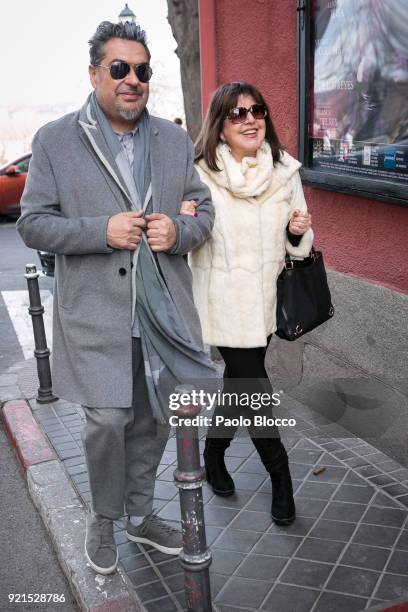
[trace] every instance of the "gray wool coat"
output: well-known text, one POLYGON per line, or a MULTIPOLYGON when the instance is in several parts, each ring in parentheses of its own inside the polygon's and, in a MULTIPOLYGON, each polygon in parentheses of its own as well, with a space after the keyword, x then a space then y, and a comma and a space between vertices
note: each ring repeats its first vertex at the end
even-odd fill
MULTIPOLYGON (((27 246, 56 253, 54 291, 52 368, 54 391, 59 397, 91 407, 129 407, 132 403, 132 355, 131 322, 132 318, 131 251, 110 249, 105 242, 109 216, 130 210, 131 204, 124 185, 117 179, 119 171, 98 127, 92 120, 87 102, 79 112, 69 114, 41 128, 34 138, 32 148, 33 154, 21 203, 22 214, 17 224, 17 229, 27 246)), ((178 240, 171 251, 158 253, 159 266, 174 302, 194 339, 201 343, 201 327, 193 299, 191 274, 184 255, 207 239, 212 228, 214 216, 209 190, 200 180, 194 168, 194 153, 191 141, 183 129, 168 121, 151 116, 150 147, 153 210, 174 218, 178 240), (179 215, 181 201, 192 199, 198 202, 198 217, 179 215)))

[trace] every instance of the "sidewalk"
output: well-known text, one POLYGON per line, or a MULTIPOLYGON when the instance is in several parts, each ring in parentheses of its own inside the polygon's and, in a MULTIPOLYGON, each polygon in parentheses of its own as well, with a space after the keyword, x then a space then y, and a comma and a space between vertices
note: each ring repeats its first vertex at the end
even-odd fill
MULTIPOLYGON (((346 612, 389 609, 393 601, 395 612, 408 611, 408 603, 397 607, 397 602, 408 602, 408 470, 386 455, 291 397, 286 397, 284 413, 297 419, 295 431, 282 433, 289 455, 296 494, 297 520, 288 528, 277 527, 270 519, 270 482, 250 440, 239 436, 227 451, 227 466, 233 475, 237 493, 228 499, 215 496, 205 482, 203 488, 207 541, 214 559, 210 568, 213 599, 218 610, 225 612, 243 611, 346 612), (313 468, 320 465, 326 466, 324 472, 314 476, 313 468)), ((31 414, 18 399, 27 398, 33 414, 55 454, 44 446, 32 466, 26 459, 28 487, 53 540, 62 566, 82 609, 96 612, 142 610, 166 612, 185 609, 182 571, 177 559, 127 541, 122 521, 115 522, 116 539, 119 546, 121 571, 112 577, 97 576, 86 566, 83 552, 84 508, 91 501, 80 433, 85 419, 79 406, 62 401, 40 406, 33 399, 37 385, 34 359, 12 368, 6 376, 0 377, 0 398, 6 402, 2 412, 17 446, 23 446, 22 456, 33 456, 35 446, 31 434, 24 437, 24 422, 31 414)), ((164 519, 177 522, 180 517, 177 490, 172 482, 176 461, 175 435, 169 439, 159 470, 155 491, 155 508, 164 519)))

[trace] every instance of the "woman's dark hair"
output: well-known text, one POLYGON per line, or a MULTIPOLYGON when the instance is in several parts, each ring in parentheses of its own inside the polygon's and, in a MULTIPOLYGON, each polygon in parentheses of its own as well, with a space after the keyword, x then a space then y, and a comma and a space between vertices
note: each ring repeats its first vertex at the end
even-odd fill
POLYGON ((203 158, 211 170, 215 171, 219 171, 216 161, 216 148, 219 143, 224 121, 231 109, 237 106, 238 99, 240 95, 247 95, 252 97, 257 104, 265 105, 268 111, 265 118, 266 128, 265 140, 270 144, 274 166, 279 162, 283 148, 279 140, 271 119, 269 108, 264 98, 258 89, 252 85, 246 82, 232 82, 220 86, 213 95, 209 108, 199 135, 195 145, 195 162, 203 158))
POLYGON ((105 55, 104 44, 114 37, 137 42, 143 45, 150 61, 151 56, 147 44, 146 32, 137 24, 133 22, 115 23, 105 21, 100 23, 91 39, 88 42, 90 46, 89 52, 91 65, 96 66, 101 63, 105 55))

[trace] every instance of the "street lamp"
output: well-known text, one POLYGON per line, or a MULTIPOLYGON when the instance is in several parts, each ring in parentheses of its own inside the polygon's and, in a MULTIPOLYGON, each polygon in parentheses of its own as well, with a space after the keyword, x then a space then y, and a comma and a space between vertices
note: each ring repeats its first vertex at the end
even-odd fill
POLYGON ((135 17, 136 17, 132 10, 129 8, 127 2, 124 9, 121 12, 118 17, 120 22, 124 23, 127 22, 131 22, 135 23, 135 17))

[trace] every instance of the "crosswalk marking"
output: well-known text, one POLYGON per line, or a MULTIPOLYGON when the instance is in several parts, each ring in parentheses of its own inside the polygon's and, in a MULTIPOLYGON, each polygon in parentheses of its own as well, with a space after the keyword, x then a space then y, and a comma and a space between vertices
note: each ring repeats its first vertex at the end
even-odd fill
MULTIPOLYGON (((6 306, 15 331, 22 349, 25 359, 29 359, 33 357, 35 348, 32 323, 31 317, 28 311, 29 303, 28 291, 22 290, 14 291, 2 291, 1 294, 6 306)), ((52 348, 52 320, 53 296, 49 290, 40 290, 41 301, 45 311, 43 317, 48 348, 52 348)))

